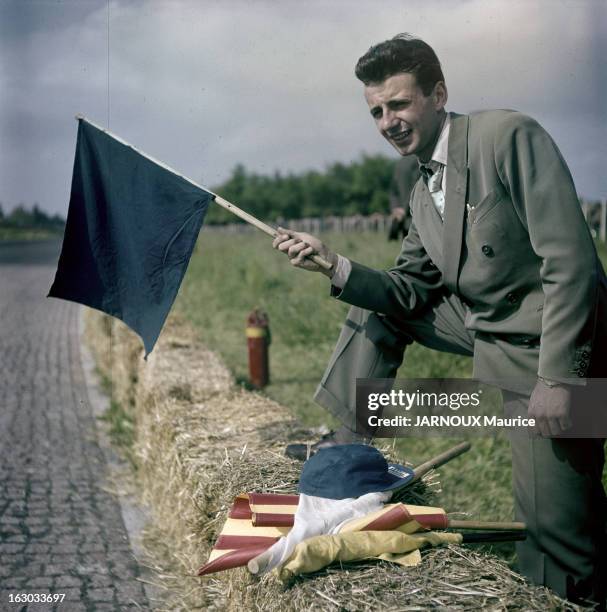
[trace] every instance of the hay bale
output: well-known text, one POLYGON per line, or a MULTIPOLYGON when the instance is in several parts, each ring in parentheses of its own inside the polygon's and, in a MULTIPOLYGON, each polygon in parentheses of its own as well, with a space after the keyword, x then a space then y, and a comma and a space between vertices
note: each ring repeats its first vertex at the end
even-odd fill
MULTIPOLYGON (((113 337, 111 352, 95 351, 101 369, 113 373, 116 396, 129 403, 135 415, 137 478, 144 499, 153 512, 153 522, 146 528, 144 542, 151 554, 147 562, 156 572, 158 585, 166 591, 166 600, 155 609, 178 610, 257 610, 267 612, 301 612, 313 609, 332 610, 477 610, 579 610, 544 589, 530 586, 500 559, 462 546, 425 551, 421 566, 410 569, 379 561, 334 566, 284 585, 273 575, 255 579, 243 568, 198 578, 195 571, 205 562, 235 496, 243 492, 295 492, 301 465, 283 456, 285 442, 313 438, 311 431, 299 429, 287 409, 262 395, 239 389, 221 359, 194 341, 195 335, 183 322, 172 318, 147 363, 142 360, 139 340, 123 326, 103 320, 91 320, 86 330, 96 346, 110 333, 113 337)), ((436 474, 431 474, 407 496, 410 503, 432 503, 433 490, 437 488, 436 474)), ((392 449, 382 449, 389 457, 392 449)))
POLYGON ((375 611, 476 610, 500 611, 505 610, 545 611, 552 610, 580 610, 577 606, 569 605, 542 588, 530 588, 520 576, 509 570, 505 563, 490 555, 478 553, 468 548, 452 546, 423 552, 423 563, 417 567, 406 568, 379 561, 337 565, 311 575, 300 578, 288 585, 282 585, 273 575, 255 581, 244 569, 234 570, 230 589, 226 595, 226 606, 215 609, 240 610, 262 610, 266 612, 301 612, 309 610, 329 610, 359 612, 375 611))

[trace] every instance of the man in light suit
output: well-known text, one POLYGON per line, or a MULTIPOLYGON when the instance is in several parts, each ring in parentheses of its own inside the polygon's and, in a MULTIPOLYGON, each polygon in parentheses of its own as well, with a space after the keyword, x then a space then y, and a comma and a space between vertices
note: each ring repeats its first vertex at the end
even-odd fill
POLYGON ((416 341, 438 350, 473 356, 474 378, 501 386, 506 416, 533 416, 543 437, 511 435, 516 518, 527 523, 529 537, 517 547, 521 571, 533 581, 573 600, 604 602, 606 501, 601 479, 604 460, 603 439, 549 438, 567 432, 589 403, 583 400, 591 379, 607 376, 601 356, 607 346, 606 315, 607 282, 582 214, 570 173, 554 142, 535 120, 514 111, 490 111, 464 115, 446 112, 447 90, 439 61, 429 45, 406 34, 372 47, 358 62, 355 75, 363 82, 365 98, 379 131, 401 155, 416 155, 422 173, 411 198, 412 224, 394 268, 387 271, 373 270, 337 254, 311 235, 282 230, 273 243, 297 267, 322 272, 331 278, 331 295, 353 305, 315 397, 345 424, 334 436, 319 443, 317 447, 363 440, 356 432, 355 402, 356 378, 394 378, 407 344, 416 341), (322 270, 307 257, 316 252, 333 263, 331 271, 322 270))

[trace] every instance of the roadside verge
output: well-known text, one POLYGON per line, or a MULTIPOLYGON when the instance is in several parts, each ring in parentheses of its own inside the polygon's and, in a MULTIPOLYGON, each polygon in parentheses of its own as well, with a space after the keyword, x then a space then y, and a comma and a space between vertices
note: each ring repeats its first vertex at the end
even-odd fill
POLYGON ((218 356, 200 344, 191 328, 182 320, 170 318, 153 353, 144 361, 140 340, 121 323, 95 311, 86 312, 85 336, 112 398, 134 422, 134 437, 131 452, 134 465, 134 478, 144 503, 151 509, 151 522, 144 530, 144 542, 157 586, 167 595, 161 610, 258 610, 266 612, 301 612, 313 609, 355 611, 435 608, 468 610, 491 609, 578 610, 541 588, 531 587, 496 556, 476 552, 469 547, 449 547, 427 551, 420 566, 405 569, 388 563, 368 562, 332 567, 284 586, 272 575, 256 580, 243 568, 198 578, 195 571, 204 564, 236 494, 253 491, 294 492, 302 464, 283 457, 284 444, 293 439, 310 439, 310 431, 300 430, 287 409, 259 393, 240 389, 218 356))

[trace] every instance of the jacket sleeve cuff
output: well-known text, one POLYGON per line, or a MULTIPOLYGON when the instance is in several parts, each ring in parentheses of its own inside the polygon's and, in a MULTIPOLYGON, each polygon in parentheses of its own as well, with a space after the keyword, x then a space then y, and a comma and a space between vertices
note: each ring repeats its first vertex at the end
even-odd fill
POLYGON ((349 278, 352 268, 350 260, 338 254, 337 255, 337 262, 334 273, 331 279, 331 295, 335 297, 339 296, 339 295, 346 284, 349 278))

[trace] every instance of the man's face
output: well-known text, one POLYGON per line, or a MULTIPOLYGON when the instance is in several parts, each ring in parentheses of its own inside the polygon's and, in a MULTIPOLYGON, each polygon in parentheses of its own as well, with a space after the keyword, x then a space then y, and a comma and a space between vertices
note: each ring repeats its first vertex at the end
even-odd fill
POLYGON ((438 82, 429 96, 425 96, 416 82, 415 76, 409 73, 400 73, 389 77, 383 82, 365 86, 364 93, 372 115, 380 132, 402 156, 414 154, 424 162, 430 159, 443 117, 443 111, 447 98, 447 91, 443 82, 438 82))

